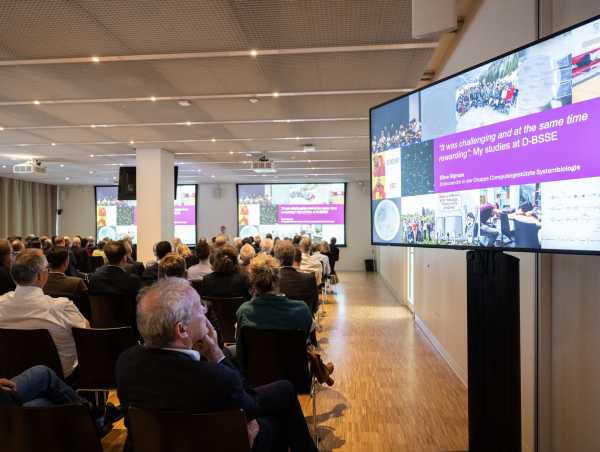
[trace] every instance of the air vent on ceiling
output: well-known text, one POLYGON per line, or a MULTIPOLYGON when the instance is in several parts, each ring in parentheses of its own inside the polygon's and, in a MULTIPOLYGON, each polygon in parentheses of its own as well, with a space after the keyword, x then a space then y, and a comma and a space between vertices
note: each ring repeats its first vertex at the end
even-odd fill
POLYGON ((46 167, 44 167, 41 161, 37 160, 33 160, 23 163, 14 165, 12 169, 14 174, 46 174, 46 167))

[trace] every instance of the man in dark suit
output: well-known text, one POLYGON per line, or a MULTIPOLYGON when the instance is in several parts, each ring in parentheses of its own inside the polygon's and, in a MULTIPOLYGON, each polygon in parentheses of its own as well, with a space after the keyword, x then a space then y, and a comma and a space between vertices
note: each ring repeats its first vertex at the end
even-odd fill
POLYGON ((170 242, 166 241, 161 241, 154 245, 154 253, 157 259, 156 261, 147 267, 144 271, 142 275, 142 279, 146 284, 150 284, 154 282, 158 279, 158 263, 163 257, 172 252, 172 246, 170 242))
POLYGON ((197 293, 184 278, 165 278, 143 291, 138 306, 138 320, 139 330, 144 340, 144 345, 134 346, 120 355, 116 367, 118 396, 123 406, 163 410, 180 410, 192 412, 210 412, 243 408, 249 422, 248 427, 249 438, 253 451, 297 451, 317 452, 316 448, 311 438, 293 386, 288 381, 279 381, 250 390, 246 389, 238 370, 224 355, 217 343, 216 332, 205 316, 205 310, 197 293))
POLYGON ((49 267, 48 280, 43 288, 44 293, 53 297, 65 297, 72 300, 86 319, 90 319, 91 314, 88 295, 88 288, 82 278, 65 275, 66 268, 69 268, 69 252, 65 247, 59 246, 53 246, 46 255, 49 267))
POLYGON ((10 273, 12 257, 11 258, 12 250, 11 243, 7 240, 0 240, 0 295, 15 290, 16 286, 12 278, 10 273))
POLYGON ((318 306, 318 289, 314 273, 300 271, 299 267, 302 255, 296 251, 299 250, 288 240, 279 241, 275 249, 275 257, 281 262, 280 275, 280 291, 285 294, 288 298, 296 300, 303 300, 309 307, 313 315, 318 306), (298 254, 300 261, 296 262, 296 254, 298 254))
POLYGON ((136 275, 126 272, 125 268, 127 255, 126 254, 126 249, 122 241, 111 241, 104 246, 104 252, 109 263, 101 267, 89 276, 89 287, 88 291, 90 296, 101 295, 118 297, 126 304, 123 308, 123 318, 128 317, 127 324, 131 324, 135 329, 135 308, 136 298, 141 286, 140 278, 136 275))
POLYGON ((77 263, 76 268, 79 272, 84 273, 90 273, 90 267, 89 256, 86 249, 87 243, 87 239, 74 236, 71 248, 71 252, 75 257, 77 263))

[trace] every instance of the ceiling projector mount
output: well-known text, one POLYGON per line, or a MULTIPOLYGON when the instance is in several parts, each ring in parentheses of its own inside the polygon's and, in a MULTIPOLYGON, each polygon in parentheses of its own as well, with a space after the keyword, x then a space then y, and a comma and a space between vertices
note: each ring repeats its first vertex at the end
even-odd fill
POLYGON ((251 162, 251 166, 253 171, 260 174, 269 173, 275 173, 276 171, 275 166, 273 160, 269 159, 266 155, 262 155, 259 159, 251 162))
POLYGON ((41 160, 37 159, 33 159, 23 163, 15 164, 12 169, 14 174, 46 174, 46 168, 41 160))

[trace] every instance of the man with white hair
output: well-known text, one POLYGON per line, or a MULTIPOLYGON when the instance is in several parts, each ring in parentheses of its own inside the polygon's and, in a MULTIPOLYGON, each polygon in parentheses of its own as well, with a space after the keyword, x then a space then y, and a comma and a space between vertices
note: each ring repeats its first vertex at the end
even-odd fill
POLYGON ((72 333, 72 327, 89 328, 89 323, 72 302, 66 298, 54 298, 44 294, 43 289, 48 279, 48 263, 41 249, 26 249, 18 255, 11 269, 11 273, 16 285, 16 289, 0 297, 0 328, 25 329, 47 329, 52 337, 57 349, 65 378, 69 377, 73 372, 77 364, 77 357, 75 345, 72 333))
POLYGON ((133 406, 149 409, 197 412, 211 412, 232 409, 243 409, 248 420, 248 430, 250 442, 253 451, 287 450, 317 452, 316 448, 311 438, 293 386, 288 381, 279 381, 250 390, 245 388, 239 372, 218 347, 216 331, 205 316, 206 312, 198 294, 186 280, 179 278, 164 278, 140 293, 137 309, 138 330, 144 339, 144 345, 137 345, 124 352, 119 358, 116 367, 118 395, 123 406, 133 406), (207 361, 200 360, 202 354, 207 361))
POLYGON ((273 255, 273 240, 268 238, 265 238, 267 239, 261 240, 260 245, 261 252, 268 255, 273 255))

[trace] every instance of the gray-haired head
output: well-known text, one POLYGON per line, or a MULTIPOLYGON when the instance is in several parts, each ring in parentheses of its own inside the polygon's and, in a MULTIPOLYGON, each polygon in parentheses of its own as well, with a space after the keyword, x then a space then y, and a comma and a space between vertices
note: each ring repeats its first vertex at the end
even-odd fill
POLYGON ((11 273, 14 280, 18 285, 25 286, 35 285, 37 275, 47 269, 48 265, 46 258, 42 251, 43 250, 33 248, 22 251, 17 257, 11 269, 11 273))
POLYGON ((156 348, 167 347, 172 344, 175 339, 175 327, 177 323, 188 324, 197 309, 204 309, 200 302, 200 296, 187 280, 180 278, 166 278, 160 280, 151 286, 142 290, 138 296, 137 313, 137 327, 147 346, 156 348))

